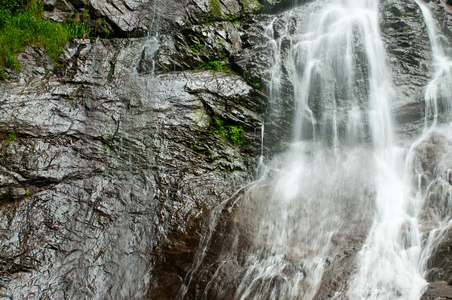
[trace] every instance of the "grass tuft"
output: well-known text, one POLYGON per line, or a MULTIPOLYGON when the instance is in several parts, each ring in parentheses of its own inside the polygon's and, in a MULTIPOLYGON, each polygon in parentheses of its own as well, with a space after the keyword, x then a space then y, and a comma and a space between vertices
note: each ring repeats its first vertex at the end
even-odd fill
POLYGON ((15 57, 18 52, 22 51, 25 46, 32 45, 42 46, 45 50, 46 54, 52 59, 55 64, 58 62, 58 58, 63 49, 61 48, 73 38, 84 38, 89 37, 90 30, 85 23, 76 23, 72 21, 65 24, 56 23, 42 18, 43 12, 43 5, 41 0, 0 0, 0 79, 6 79, 5 69, 8 68, 16 70, 20 70, 20 65, 15 57))

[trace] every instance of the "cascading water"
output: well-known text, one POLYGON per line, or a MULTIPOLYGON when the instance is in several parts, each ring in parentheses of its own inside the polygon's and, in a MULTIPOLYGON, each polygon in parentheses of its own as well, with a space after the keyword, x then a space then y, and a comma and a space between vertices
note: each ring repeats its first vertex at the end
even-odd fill
MULTIPOLYGON (((418 3, 424 15, 433 50, 435 75, 426 89, 425 129, 423 134, 409 149, 396 144, 391 107, 394 96, 385 50, 380 36, 378 2, 366 0, 321 0, 308 5, 311 15, 305 28, 299 28, 295 31, 304 33, 291 35, 290 81, 294 87, 295 112, 292 143, 287 151, 267 164, 262 176, 238 201, 234 198, 234 212, 227 224, 228 237, 217 265, 207 258, 210 246, 215 247, 217 223, 210 226, 211 232, 203 242, 203 250, 195 256, 196 263, 190 271, 190 285, 194 277, 208 274, 202 265, 216 266, 205 287, 202 298, 268 299, 418 299, 427 283, 424 279, 429 256, 450 227, 448 212, 442 212, 439 220, 424 228, 420 225, 429 189, 438 181, 450 182, 450 170, 433 180, 426 192, 422 190, 422 174, 416 171, 415 160, 419 146, 430 137, 441 121, 448 120, 452 94, 447 84, 451 82, 451 64, 444 51, 427 8, 422 3, 418 3), (334 271, 345 277, 340 284, 322 292, 321 282, 334 271), (341 270, 338 262, 345 262, 349 266, 341 270)), ((271 98, 278 98, 282 80, 281 65, 281 40, 274 39, 274 19, 265 30, 274 54, 269 93, 271 98)), ((452 190, 444 186, 443 198, 450 210, 452 190)))
POLYGON ((144 46, 141 52, 139 60, 137 64, 136 71, 139 73, 144 73, 154 75, 155 71, 155 58, 159 49, 159 40, 161 5, 161 1, 157 0, 154 0, 152 6, 151 10, 152 14, 150 19, 150 23, 148 29, 148 37, 144 46))
POLYGON ((433 19, 427 6, 423 3, 419 1, 415 1, 421 9, 427 29, 431 45, 433 57, 433 62, 435 74, 426 89, 425 96, 425 101, 426 105, 425 110, 425 129, 432 128, 440 121, 450 121, 450 116, 452 101, 452 89, 450 84, 452 81, 452 63, 448 55, 443 47, 443 43, 450 48, 444 36, 440 34, 438 34, 434 19, 433 19), (438 120, 441 116, 442 120, 438 120))
MULTIPOLYGON (((414 152, 419 145, 437 135, 441 135, 446 136, 448 140, 452 140, 450 132, 451 127, 452 89, 450 84, 452 81, 452 66, 451 53, 444 49, 450 49, 450 45, 445 38, 438 30, 428 7, 423 3, 416 0, 423 14, 431 45, 433 57, 434 74, 425 91, 425 126, 423 135, 420 138, 412 147, 411 152, 414 152)), ((428 276, 428 267, 429 259, 452 225, 452 188, 450 184, 451 180, 450 175, 451 171, 448 167, 450 164, 447 153, 441 158, 437 165, 435 177, 424 191, 422 189, 423 171, 415 170, 420 183, 415 196, 422 203, 424 207, 429 208, 429 198, 438 190, 440 195, 436 209, 425 209, 426 219, 433 223, 428 226, 432 227, 426 232, 427 238, 420 258, 419 265, 420 270, 424 276, 428 276)))

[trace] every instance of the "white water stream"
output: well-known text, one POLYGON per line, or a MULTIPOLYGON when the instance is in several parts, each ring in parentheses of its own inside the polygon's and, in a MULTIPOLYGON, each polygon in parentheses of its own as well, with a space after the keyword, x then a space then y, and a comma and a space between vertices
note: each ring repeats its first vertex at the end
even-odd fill
MULTIPOLYGON (((452 101, 452 63, 442 47, 444 38, 437 33, 436 26, 426 6, 419 1, 432 45, 434 76, 426 88, 425 128, 421 137, 408 149, 396 143, 391 107, 395 95, 383 43, 380 35, 378 1, 364 0, 321 0, 309 5, 310 18, 301 34, 291 36, 292 81, 296 106, 291 147, 287 151, 267 164, 262 177, 245 195, 241 205, 234 216, 237 237, 207 285, 208 289, 222 290, 221 278, 233 268, 240 275, 235 294, 227 296, 238 299, 325 299, 320 285, 325 276, 335 276, 334 272, 352 275, 327 296, 334 299, 419 299, 427 283, 425 279, 429 257, 451 225, 452 193, 449 185, 451 172, 445 163, 437 169, 426 190, 423 189, 424 173, 415 164, 418 148, 436 133, 445 135, 452 141, 449 124, 452 101), (436 211, 427 227, 420 225, 429 191, 439 187, 446 211, 436 211), (347 260, 354 252, 357 258, 349 260, 350 269, 334 269, 336 262, 347 260), (240 253, 247 244, 246 255, 240 253)), ((273 29, 276 19, 270 23, 265 32, 274 55, 269 95, 273 98, 279 98, 282 78, 281 41, 287 33, 275 40, 273 29)), ((203 254, 197 257, 198 269, 203 259, 203 254)), ((208 249, 204 239, 204 253, 208 249)))
MULTIPOLYGON (((437 135, 444 135, 449 141, 452 140, 452 125, 451 121, 452 95, 452 62, 450 49, 450 45, 445 38, 439 31, 427 5, 420 1, 416 0, 422 12, 429 36, 433 57, 434 74, 425 91, 425 126, 424 133, 412 148, 414 148, 420 143, 437 135)), ((437 207, 432 213, 427 214, 432 223, 427 233, 426 231, 427 238, 419 262, 419 267, 423 276, 427 276, 429 270, 428 265, 429 258, 446 235, 447 231, 452 228, 452 200, 451 173, 449 157, 448 153, 445 151, 444 157, 440 159, 436 168, 436 177, 428 186, 424 191, 420 186, 415 196, 423 203, 428 204, 429 196, 439 189, 439 197, 437 207)), ((423 174, 418 171, 416 175, 422 180, 423 174)))

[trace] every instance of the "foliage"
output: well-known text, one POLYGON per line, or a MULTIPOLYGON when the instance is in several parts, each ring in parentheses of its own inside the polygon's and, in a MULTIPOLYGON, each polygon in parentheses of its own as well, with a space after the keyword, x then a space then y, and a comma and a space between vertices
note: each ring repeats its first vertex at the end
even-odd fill
POLYGON ((219 60, 215 60, 213 61, 209 61, 209 62, 198 65, 195 69, 199 71, 204 70, 221 71, 227 73, 229 70, 230 72, 230 66, 227 62, 223 62, 219 60))
POLYGON ((216 128, 213 133, 215 134, 219 134, 225 137, 227 137, 227 130, 223 127, 222 123, 223 123, 221 120, 217 119, 215 119, 214 122, 216 128))
POLYGON ((198 53, 200 50, 201 49, 205 46, 201 44, 192 44, 189 46, 192 52, 196 54, 198 54, 198 53))
POLYGON ((252 86, 256 89, 258 89, 262 86, 258 83, 253 83, 252 86))
POLYGON ((213 61, 211 61, 207 63, 205 68, 208 70, 215 70, 217 71, 222 70, 222 66, 221 61, 217 60, 213 61))
POLYGON ((244 131, 242 126, 229 125, 223 126, 223 122, 219 119, 215 119, 214 121, 215 129, 213 132, 214 134, 218 134, 224 137, 240 147, 246 146, 245 145, 246 141, 245 143, 244 131))
POLYGON ((0 0, 0 78, 5 79, 5 68, 20 69, 19 63, 14 56, 26 46, 31 45, 42 46, 45 50, 46 54, 56 63, 64 45, 72 38, 85 37, 89 37, 89 29, 84 22, 78 22, 70 21, 65 24, 58 24, 42 18, 43 12, 43 5, 41 0, 0 0))
POLYGON ((77 23, 70 22, 70 23, 65 24, 65 28, 66 28, 68 33, 69 39, 78 38, 89 38, 91 30, 86 23, 83 22, 77 23))
POLYGON ((244 76, 247 83, 255 89, 259 89, 261 88, 261 84, 258 82, 254 82, 250 77, 250 70, 246 70, 244 76))
POLYGON ((10 133, 5 136, 5 141, 15 141, 17 139, 17 135, 14 133, 10 133))
POLYGON ((240 4, 247 10, 255 10, 259 9, 261 5, 260 4, 257 0, 240 0, 240 4))
POLYGON ((231 141, 237 145, 241 147, 245 144, 243 127, 239 126, 230 126, 229 128, 228 135, 231 141))
POLYGON ((221 71, 226 73, 230 72, 231 68, 231 66, 228 59, 228 54, 225 49, 223 49, 213 58, 216 60, 212 60, 205 63, 201 64, 196 67, 196 70, 204 70, 221 71))

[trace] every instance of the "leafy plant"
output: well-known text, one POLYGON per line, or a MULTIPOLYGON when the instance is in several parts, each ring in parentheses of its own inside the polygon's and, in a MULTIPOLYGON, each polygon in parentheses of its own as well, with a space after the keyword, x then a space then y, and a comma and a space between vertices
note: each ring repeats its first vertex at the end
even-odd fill
POLYGON ((208 70, 216 70, 218 71, 222 69, 222 66, 221 61, 215 60, 217 61, 211 61, 207 63, 206 68, 208 70))
POLYGON ((229 128, 228 135, 231 141, 235 144, 241 147, 245 145, 244 132, 243 127, 239 126, 230 126, 229 128))
POLYGON ((215 119, 214 122, 216 128, 213 133, 215 134, 219 134, 223 136, 223 137, 227 137, 227 130, 223 127, 222 122, 221 120, 217 119, 215 119))
POLYGON ((78 38, 89 38, 90 36, 91 30, 85 22, 75 23, 71 22, 66 24, 66 26, 68 34, 69 39, 78 38))
POLYGON ((241 147, 245 146, 246 142, 245 140, 243 127, 241 126, 230 125, 224 126, 222 121, 218 119, 214 120, 215 129, 213 132, 214 134, 218 134, 224 137, 240 147, 241 147))

